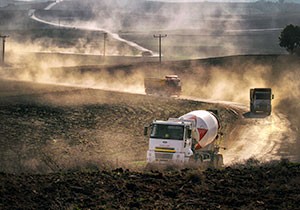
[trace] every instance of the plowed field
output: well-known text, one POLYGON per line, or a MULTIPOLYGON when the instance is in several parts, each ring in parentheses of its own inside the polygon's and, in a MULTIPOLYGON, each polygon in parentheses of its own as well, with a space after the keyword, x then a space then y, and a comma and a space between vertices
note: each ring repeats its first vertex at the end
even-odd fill
MULTIPOLYGON (((284 75, 276 65, 272 67, 268 64, 265 71, 258 71, 261 77, 256 79, 257 84, 264 80, 265 84, 272 85, 278 91, 275 97, 281 96, 281 100, 275 101, 274 118, 262 119, 253 116, 249 118, 245 108, 223 102, 211 103, 194 100, 148 96, 142 94, 100 90, 93 87, 70 87, 59 85, 41 84, 34 82, 24 82, 8 80, 7 71, 1 70, 4 79, 0 80, 1 93, 0 108, 1 125, 0 130, 0 150, 1 154, 0 165, 0 209, 7 209, 299 209, 300 165, 286 160, 272 161, 273 157, 286 157, 279 152, 291 153, 296 161, 298 159, 294 152, 298 145, 296 141, 288 141, 284 144, 276 143, 276 153, 269 147, 271 162, 263 163, 251 158, 243 164, 229 163, 223 170, 209 169, 204 171, 188 169, 181 170, 173 169, 162 171, 144 171, 147 142, 143 135, 143 128, 154 119, 164 119, 180 116, 194 109, 218 109, 220 115, 225 144, 235 146, 229 153, 243 154, 243 151, 254 151, 255 146, 252 140, 250 150, 246 145, 253 137, 249 129, 254 122, 255 132, 259 132, 262 126, 266 132, 271 127, 275 133, 271 135, 260 135, 258 139, 268 138, 271 145, 279 136, 282 140, 299 138, 298 125, 299 119, 290 112, 297 113, 299 105, 291 102, 297 94, 285 96, 273 79, 284 75), (274 129, 280 120, 288 120, 296 136, 290 136, 280 129, 274 129), (251 139, 246 136, 247 132, 251 134, 251 139), (276 119, 268 124, 268 119, 276 119)), ((221 68, 215 60, 212 68, 206 63, 180 63, 174 63, 166 73, 170 72, 171 67, 178 66, 173 70, 185 80, 184 93, 191 96, 217 99, 226 100, 238 100, 244 95, 239 92, 246 89, 246 85, 252 84, 248 79, 254 75, 243 76, 250 64, 236 65, 234 61, 221 68), (242 82, 237 86, 232 85, 233 80, 239 78, 242 82), (208 91, 212 85, 217 85, 216 81, 223 84, 208 91), (223 70, 225 75, 219 75, 223 70), (228 93, 234 91, 234 95, 228 93), (235 69, 230 71, 231 66, 235 69)), ((297 77, 297 66, 288 73, 297 77)), ((10 71, 9 75, 17 75, 16 72, 10 71)), ((300 83, 293 83, 293 87, 298 87, 300 83)), ((257 70, 261 63, 252 68, 257 70)), ((284 63, 276 61, 278 65, 284 63)), ((134 70, 139 70, 141 65, 134 70)), ((127 77, 128 72, 123 76, 127 77)))

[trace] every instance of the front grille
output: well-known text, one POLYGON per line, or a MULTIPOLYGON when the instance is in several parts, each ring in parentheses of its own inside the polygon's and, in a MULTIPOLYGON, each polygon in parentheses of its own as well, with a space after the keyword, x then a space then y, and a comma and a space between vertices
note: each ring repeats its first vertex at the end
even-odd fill
POLYGON ((260 108, 267 108, 268 106, 264 104, 260 105, 257 106, 260 108))
POLYGON ((262 110, 260 111, 268 110, 269 106, 268 105, 260 104, 262 105, 258 105, 256 108, 256 110, 262 110))
POLYGON ((173 154, 164 153, 160 153, 156 152, 155 155, 155 159, 158 160, 167 160, 165 161, 169 160, 172 160, 173 156, 173 154))

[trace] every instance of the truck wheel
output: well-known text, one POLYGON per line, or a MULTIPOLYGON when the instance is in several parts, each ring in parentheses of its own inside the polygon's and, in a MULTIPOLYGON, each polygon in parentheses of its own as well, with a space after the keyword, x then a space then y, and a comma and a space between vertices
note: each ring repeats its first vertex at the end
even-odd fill
POLYGON ((252 104, 250 106, 250 112, 253 113, 254 113, 254 108, 252 104))
POLYGON ((190 157, 189 162, 190 167, 195 168, 197 168, 203 165, 203 160, 201 155, 195 154, 194 156, 190 157))
POLYGON ((223 160, 223 156, 220 154, 217 155, 218 162, 217 163, 217 167, 220 168, 224 165, 223 160))
POLYGON ((213 162, 213 168, 221 168, 223 165, 223 156, 220 154, 219 154, 215 156, 213 162))
POLYGON ((152 90, 150 89, 145 89, 146 96, 147 95, 151 95, 152 94, 152 90))

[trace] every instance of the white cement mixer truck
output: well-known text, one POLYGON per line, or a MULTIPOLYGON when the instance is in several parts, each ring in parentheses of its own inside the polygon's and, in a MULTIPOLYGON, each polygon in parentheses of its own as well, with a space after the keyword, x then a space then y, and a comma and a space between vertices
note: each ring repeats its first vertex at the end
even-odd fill
POLYGON ((148 136, 148 128, 150 128, 149 148, 147 152, 147 161, 148 165, 166 165, 168 164, 185 165, 191 164, 192 165, 208 167, 221 167, 223 164, 223 158, 219 151, 218 141, 220 125, 217 115, 213 111, 197 110, 188 113, 178 118, 171 118, 166 121, 154 120, 150 126, 145 127, 144 135, 148 136))

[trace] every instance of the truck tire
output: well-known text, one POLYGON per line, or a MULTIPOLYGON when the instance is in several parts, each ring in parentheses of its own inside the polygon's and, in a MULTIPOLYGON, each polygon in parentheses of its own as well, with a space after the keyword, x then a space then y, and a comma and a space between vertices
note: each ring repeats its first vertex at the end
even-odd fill
POLYGON ((218 154, 217 157, 218 160, 217 164, 217 168, 219 168, 223 167, 224 164, 223 160, 223 156, 220 154, 218 154))
POLYGON ((202 166, 203 164, 203 159, 201 155, 196 154, 192 156, 191 156, 189 160, 189 166, 192 168, 198 168, 202 166))
POLYGON ((270 108, 267 113, 269 115, 271 115, 271 110, 272 112, 271 108, 270 108))
POLYGON ((221 168, 223 165, 223 156, 220 154, 219 154, 215 156, 213 160, 213 168, 221 168))
POLYGON ((252 104, 250 104, 250 112, 253 113, 254 113, 254 108, 252 104))
POLYGON ((154 93, 153 92, 152 89, 148 88, 146 88, 145 91, 146 95, 150 95, 154 93))

